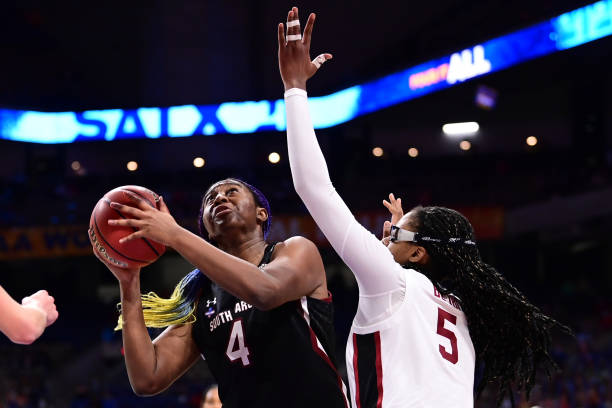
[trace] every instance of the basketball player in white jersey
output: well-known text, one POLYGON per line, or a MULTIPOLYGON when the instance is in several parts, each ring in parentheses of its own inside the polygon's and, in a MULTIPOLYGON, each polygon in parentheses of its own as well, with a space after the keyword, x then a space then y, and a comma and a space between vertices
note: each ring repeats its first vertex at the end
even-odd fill
POLYGON ((442 207, 418 207, 403 216, 400 202, 391 197, 386 206, 395 214, 382 242, 358 223, 332 185, 324 158, 316 139, 307 105, 306 82, 331 55, 322 54, 310 62, 309 50, 315 15, 310 14, 302 40, 297 8, 293 7, 288 16, 286 37, 283 24, 278 25, 279 65, 285 88, 288 148, 294 187, 331 244, 356 277, 360 294, 358 308, 348 340, 346 357, 353 408, 473 407, 474 374, 477 363, 485 365, 479 390, 494 380, 499 387, 498 404, 511 386, 528 391, 533 386, 535 371, 539 365, 555 365, 548 355, 550 327, 559 323, 544 315, 494 269, 481 260, 469 221, 458 212, 442 207))

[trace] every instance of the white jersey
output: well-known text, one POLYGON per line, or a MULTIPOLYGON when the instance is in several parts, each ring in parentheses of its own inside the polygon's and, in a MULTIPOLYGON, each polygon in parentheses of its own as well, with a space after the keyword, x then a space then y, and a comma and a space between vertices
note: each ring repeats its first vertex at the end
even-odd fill
POLYGON ((354 408, 461 407, 473 407, 473 388, 475 361, 475 353, 468 330, 466 318, 456 297, 442 297, 427 277, 417 271, 406 269, 396 263, 388 249, 372 234, 359 224, 332 185, 324 158, 316 139, 309 113, 306 92, 299 89, 291 89, 285 93, 288 145, 291 169, 295 188, 314 219, 331 244, 356 277, 360 294, 358 309, 349 336, 346 353, 351 399, 354 408))

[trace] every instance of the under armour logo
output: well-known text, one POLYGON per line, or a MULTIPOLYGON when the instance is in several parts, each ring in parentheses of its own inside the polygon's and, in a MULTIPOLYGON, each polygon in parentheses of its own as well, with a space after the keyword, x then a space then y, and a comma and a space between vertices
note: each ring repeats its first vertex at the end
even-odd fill
POLYGON ((211 303, 212 304, 216 305, 216 297, 211 301, 212 300, 207 300, 206 302, 206 306, 209 307, 210 307, 211 303))

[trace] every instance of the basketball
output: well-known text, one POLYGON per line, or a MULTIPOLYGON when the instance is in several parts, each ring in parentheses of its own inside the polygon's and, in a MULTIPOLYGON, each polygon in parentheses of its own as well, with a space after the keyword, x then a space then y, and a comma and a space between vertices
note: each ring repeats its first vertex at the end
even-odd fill
POLYGON ((129 235, 138 229, 126 226, 108 226, 108 219, 131 218, 128 214, 124 214, 110 206, 111 202, 134 206, 134 202, 129 198, 129 193, 136 195, 152 206, 159 209, 159 195, 148 189, 140 186, 129 185, 116 188, 108 192, 98 201, 91 215, 88 233, 94 252, 107 263, 118 267, 127 269, 143 267, 157 260, 165 251, 164 245, 145 238, 135 239, 121 244, 119 240, 129 235))

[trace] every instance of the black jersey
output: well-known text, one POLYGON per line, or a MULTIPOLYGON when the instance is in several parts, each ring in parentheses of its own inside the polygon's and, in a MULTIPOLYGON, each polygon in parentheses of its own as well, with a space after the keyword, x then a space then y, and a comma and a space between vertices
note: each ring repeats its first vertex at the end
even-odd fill
MULTIPOLYGON (((288 302, 270 311, 262 311, 232 295, 214 283, 210 282, 205 285, 196 310, 196 320, 192 330, 193 338, 219 385, 219 392, 224 408, 255 408, 259 407, 306 408, 348 408, 344 385, 335 368, 335 340, 331 299, 325 300, 303 297, 299 300, 288 302)), ((266 249, 260 267, 268 263, 275 246, 270 244, 266 249)))

